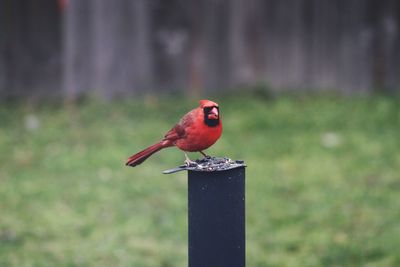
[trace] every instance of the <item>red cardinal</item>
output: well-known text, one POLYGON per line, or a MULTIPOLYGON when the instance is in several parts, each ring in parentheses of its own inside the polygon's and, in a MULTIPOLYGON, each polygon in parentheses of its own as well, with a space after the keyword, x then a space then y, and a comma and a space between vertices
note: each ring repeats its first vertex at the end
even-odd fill
MULTIPOLYGON (((199 152, 206 156, 203 150, 207 149, 217 141, 221 135, 222 131, 222 124, 219 112, 218 104, 209 100, 199 100, 200 106, 197 108, 189 112, 170 130, 169 130, 161 141, 135 154, 128 158, 126 165, 133 167, 140 164, 153 154, 162 149, 167 147, 176 146, 183 151, 194 152, 199 152)), ((185 154, 186 159, 184 163, 188 164, 192 163, 189 159, 186 153, 185 154)))

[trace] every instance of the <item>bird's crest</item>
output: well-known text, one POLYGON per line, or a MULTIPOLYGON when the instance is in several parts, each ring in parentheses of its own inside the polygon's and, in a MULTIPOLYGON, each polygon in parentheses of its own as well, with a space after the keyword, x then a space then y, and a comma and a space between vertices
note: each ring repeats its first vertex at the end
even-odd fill
POLYGON ((211 107, 214 106, 218 107, 218 104, 217 103, 210 100, 206 100, 207 99, 203 100, 200 100, 199 103, 201 108, 207 107, 211 107))

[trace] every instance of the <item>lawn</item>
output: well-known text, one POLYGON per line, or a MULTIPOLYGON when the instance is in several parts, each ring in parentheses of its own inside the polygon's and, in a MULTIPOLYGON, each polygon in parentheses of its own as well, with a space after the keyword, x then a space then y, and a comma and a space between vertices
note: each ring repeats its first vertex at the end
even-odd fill
MULTIPOLYGON (((187 184, 185 172, 162 176, 161 171, 181 164, 184 158, 179 150, 172 148, 164 150, 136 168, 125 167, 124 162, 129 155, 159 139, 187 111, 197 105, 196 101, 168 98, 163 100, 152 97, 111 102, 85 101, 76 105, 43 104, 39 105, 1 104, 0 112, 0 266, 94 266, 187 267, 187 184)), ((248 166, 246 171, 247 267, 274 266, 400 266, 400 98, 389 97, 282 96, 272 99, 259 95, 243 95, 235 97, 220 95, 214 99, 220 104, 223 118, 224 132, 219 142, 207 151, 209 154, 245 160, 248 166)), ((197 158, 199 154, 191 154, 191 158, 197 158)))

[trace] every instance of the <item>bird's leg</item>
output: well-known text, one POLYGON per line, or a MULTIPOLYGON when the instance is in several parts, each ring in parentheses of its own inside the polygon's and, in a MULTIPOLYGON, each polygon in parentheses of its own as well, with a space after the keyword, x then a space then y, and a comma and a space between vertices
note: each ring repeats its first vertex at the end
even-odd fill
POLYGON ((200 150, 199 152, 206 158, 210 158, 210 156, 206 154, 202 151, 200 150))
POLYGON ((185 162, 184 160, 185 165, 189 167, 193 165, 197 165, 198 164, 194 161, 190 160, 190 159, 187 154, 188 153, 184 152, 185 156, 185 162))

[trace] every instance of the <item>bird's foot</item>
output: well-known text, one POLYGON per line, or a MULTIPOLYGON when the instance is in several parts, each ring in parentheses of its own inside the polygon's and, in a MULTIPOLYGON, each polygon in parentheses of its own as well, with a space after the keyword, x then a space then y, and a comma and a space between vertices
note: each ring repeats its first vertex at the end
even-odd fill
POLYGON ((186 153, 184 153, 185 155, 185 160, 184 162, 187 167, 196 166, 198 165, 197 162, 190 160, 190 159, 186 153))
POLYGON ((189 159, 185 159, 185 161, 184 162, 187 167, 197 166, 198 165, 197 162, 193 161, 189 159))
POLYGON ((204 159, 208 158, 207 159, 212 157, 208 155, 202 151, 198 151, 204 156, 204 159))

